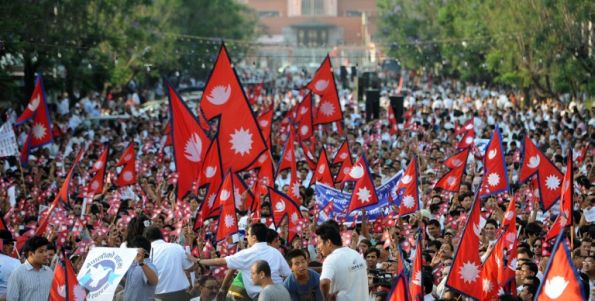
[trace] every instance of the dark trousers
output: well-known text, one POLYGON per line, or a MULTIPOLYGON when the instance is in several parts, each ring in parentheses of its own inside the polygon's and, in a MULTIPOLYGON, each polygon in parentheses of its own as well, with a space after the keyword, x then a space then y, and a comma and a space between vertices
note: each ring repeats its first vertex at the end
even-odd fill
POLYGON ((179 291, 160 294, 155 294, 154 296, 154 300, 159 301, 188 301, 190 300, 190 296, 187 292, 186 290, 181 290, 179 291))

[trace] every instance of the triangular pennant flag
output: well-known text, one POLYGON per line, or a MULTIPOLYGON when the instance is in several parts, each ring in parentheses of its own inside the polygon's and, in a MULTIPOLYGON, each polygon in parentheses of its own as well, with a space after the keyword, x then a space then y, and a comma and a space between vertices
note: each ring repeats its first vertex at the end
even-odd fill
POLYGON ((560 202, 560 212, 557 218, 546 235, 546 240, 552 239, 558 235, 564 227, 572 225, 573 209, 573 164, 573 160, 571 150, 569 150, 567 156, 567 164, 566 171, 563 178, 562 182, 560 202))
POLYGON ((352 164, 352 160, 349 148, 348 140, 346 138, 342 143, 334 157, 332 164, 337 164, 345 162, 347 159, 352 164))
POLYGON ((422 279, 422 256, 423 258, 422 252, 423 248, 422 241, 422 235, 419 231, 418 234, 415 253, 415 257, 412 269, 411 277, 410 292, 410 296, 412 296, 412 300, 424 300, 424 291, 422 279))
POLYGON ((535 297, 535 300, 543 301, 550 300, 589 300, 584 294, 583 284, 578 271, 573 262, 565 235, 563 230, 559 236, 553 249, 546 269, 544 273, 542 281, 535 297))
POLYGON ((358 160, 354 165, 344 180, 347 181, 355 181, 354 189, 353 190, 348 211, 349 212, 368 206, 373 205, 378 203, 378 198, 373 179, 369 170, 369 166, 364 154, 358 160))
POLYGON ((231 168, 233 172, 242 170, 251 165, 267 147, 267 145, 258 125, 257 121, 245 95, 236 73, 233 68, 225 46, 222 44, 219 54, 204 90, 200 104, 200 108, 208 120, 220 116, 219 122, 218 135, 221 150, 223 165, 225 169, 231 168))
POLYGON ((310 186, 314 183, 318 182, 333 187, 333 178, 331 173, 325 148, 323 147, 320 152, 318 161, 317 166, 311 179, 309 186, 310 186))
POLYGON ((271 134, 274 112, 273 110, 269 110, 269 111, 263 113, 258 116, 257 121, 258 119, 258 124, 269 149, 271 148, 271 134))
POLYGON ((398 133, 398 125, 395 113, 393 108, 392 105, 389 104, 387 112, 387 116, 389 124, 389 131, 390 135, 397 135, 398 133))
POLYGON ((470 131, 474 129, 474 118, 472 118, 470 119, 464 123, 464 125, 459 127, 455 126, 455 135, 459 135, 464 133, 468 133, 470 131))
POLYGON ((418 157, 414 156, 397 185, 396 190, 401 197, 401 202, 399 206, 399 215, 403 216, 414 213, 421 209, 419 204, 420 202, 418 184, 418 177, 417 158, 418 157))
POLYGON ((197 187, 200 188, 206 185, 214 185, 218 188, 221 183, 223 179, 223 169, 220 156, 219 141, 215 138, 211 142, 205 154, 204 158, 204 162, 202 168, 202 172, 198 178, 197 187))
POLYGON ((475 132, 472 128, 471 130, 467 131, 460 141, 457 145, 457 149, 464 149, 473 147, 474 143, 475 136, 475 132))
POLYGON ((343 116, 333 73, 330 58, 328 54, 314 75, 311 81, 307 84, 307 88, 316 94, 320 96, 320 102, 318 103, 315 117, 314 124, 324 124, 342 120, 343 116))
POLYGON ((93 164, 92 168, 92 172, 95 172, 95 174, 89 183, 87 187, 87 193, 91 196, 103 193, 105 173, 107 165, 109 150, 108 144, 106 143, 102 152, 97 161, 93 164))
POLYGON ((206 148, 211 142, 208 136, 200 126, 198 121, 184 102, 174 89, 170 85, 166 83, 169 99, 170 124, 173 149, 176 168, 178 174, 177 191, 177 199, 180 200, 189 192, 196 192, 193 191, 203 166, 206 148))
POLYGON ((233 176, 231 170, 226 173, 226 174, 220 189, 217 195, 217 203, 221 204, 221 214, 219 218, 219 223, 216 235, 216 241, 221 241, 238 232, 236 209, 234 202, 234 189, 233 176))
POLYGON ((46 106, 46 101, 45 92, 43 84, 42 75, 37 75, 35 82, 35 86, 27 106, 22 114, 15 120, 15 125, 19 125, 31 119, 34 115, 37 110, 40 106, 46 106))
POLYGON ((312 94, 308 93, 298 105, 297 108, 297 115, 296 119, 297 127, 298 134, 301 141, 309 139, 313 134, 314 132, 312 106, 312 94))
POLYGON ((504 150, 502 144, 502 140, 499 128, 497 126, 486 149, 484 159, 484 174, 482 178, 482 182, 480 188, 479 197, 484 198, 488 196, 508 191, 509 189, 508 176, 504 154, 504 150))
POLYGON ((558 200, 561 194, 561 180, 563 176, 562 172, 541 152, 528 136, 525 136, 523 147, 523 158, 519 174, 519 182, 523 183, 529 180, 532 176, 536 175, 537 177, 539 188, 539 196, 542 209, 547 210, 558 200))
POLYGON ((480 224, 480 200, 476 195, 458 246, 451 268, 447 277, 446 286, 451 288, 465 295, 480 300, 482 293, 482 288, 480 274, 480 269, 481 263, 478 251, 481 231, 480 224))
POLYGON ((453 192, 457 192, 459 191, 463 176, 466 168, 466 164, 469 153, 469 149, 468 148, 454 155, 448 159, 444 163, 450 170, 439 179, 434 186, 435 189, 439 188, 445 191, 453 192))
POLYGON ((86 291, 79 283, 71 263, 69 259, 64 256, 55 267, 53 279, 51 285, 49 300, 54 301, 81 301, 86 299, 86 291))
POLYGON ((118 187, 122 187, 131 185, 136 184, 137 180, 136 163, 136 158, 134 146, 134 143, 130 143, 130 144, 121 156, 116 166, 124 165, 120 171, 118 176, 114 182, 114 185, 118 187))
POLYGON ((291 198, 281 192, 269 187, 269 196, 270 196, 273 218, 276 227, 280 227, 282 221, 284 217, 287 217, 288 227, 288 242, 290 242, 294 239, 297 234, 297 228, 298 222, 302 217, 301 213, 299 209, 299 205, 294 202, 291 198))
POLYGON ((392 287, 388 294, 387 301, 406 301, 411 300, 409 287, 407 277, 404 270, 398 276, 394 278, 392 287))
POLYGON ((125 150, 124 150, 119 159, 114 166, 117 167, 121 166, 128 163, 129 162, 135 160, 135 156, 134 143, 129 143, 129 144, 125 150))

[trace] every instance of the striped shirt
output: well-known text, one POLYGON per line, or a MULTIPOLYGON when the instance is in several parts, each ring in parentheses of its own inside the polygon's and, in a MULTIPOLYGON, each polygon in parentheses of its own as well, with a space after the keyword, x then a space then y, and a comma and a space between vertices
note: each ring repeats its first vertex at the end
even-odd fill
POLYGON ((8 282, 7 297, 7 301, 47 301, 49 296, 53 275, 53 271, 48 267, 44 265, 40 270, 36 270, 27 260, 23 264, 18 267, 12 272, 8 282))

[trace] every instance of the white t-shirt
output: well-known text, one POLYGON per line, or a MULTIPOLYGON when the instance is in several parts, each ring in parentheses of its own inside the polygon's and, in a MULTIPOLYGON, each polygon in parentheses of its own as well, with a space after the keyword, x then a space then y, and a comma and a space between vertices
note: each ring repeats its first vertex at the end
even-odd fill
POLYGON ((331 281, 330 292, 332 294, 337 293, 337 301, 350 301, 365 300, 369 297, 368 292, 367 264, 363 257, 354 250, 348 247, 342 247, 335 250, 324 260, 320 280, 327 279, 331 281))
POLYGON ((258 260, 265 260, 269 264, 271 271, 271 277, 274 284, 283 284, 283 279, 292 274, 291 269, 281 253, 276 249, 267 245, 264 241, 260 243, 256 243, 251 247, 243 250, 233 255, 225 257, 227 268, 239 270, 242 274, 243 281, 246 291, 251 298, 253 298, 263 289, 259 286, 254 285, 251 279, 251 265, 258 260))
POLYGON ((179 291, 182 290, 187 289, 190 285, 185 273, 185 270, 190 268, 194 265, 188 258, 183 247, 181 245, 173 243, 168 243, 162 240, 156 240, 151 243, 152 248, 150 257, 157 270, 159 281, 156 287, 155 294, 160 294, 179 291))
POLYGON ((21 262, 18 260, 9 256, 0 253, 0 297, 6 297, 7 290, 8 280, 11 274, 17 267, 21 265, 21 262))

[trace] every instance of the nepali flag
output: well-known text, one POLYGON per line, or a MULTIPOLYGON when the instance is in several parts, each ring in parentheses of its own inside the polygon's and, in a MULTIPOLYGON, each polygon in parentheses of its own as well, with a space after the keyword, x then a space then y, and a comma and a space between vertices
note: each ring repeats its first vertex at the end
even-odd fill
POLYGON ((481 261, 479 255, 479 246, 481 230, 480 223, 480 202, 478 196, 476 195, 458 246, 451 268, 447 277, 446 286, 474 299, 480 300, 482 295, 482 281, 480 274, 481 261))
POLYGON ((203 163, 201 173, 198 178, 197 187, 199 188, 207 185, 216 186, 216 191, 222 182, 223 178, 223 170, 218 140, 216 138, 211 141, 209 146, 205 154, 203 163))
POLYGON ((572 150, 569 150, 567 156, 567 166, 562 183, 561 191, 560 204, 560 213, 555 221, 546 235, 546 240, 556 237, 561 231, 564 227, 570 226, 572 225, 573 199, 573 167, 572 150))
POLYGON ((271 203, 273 218, 275 225, 278 229, 280 227, 283 219, 287 216, 288 230, 288 242, 290 242, 294 239, 297 234, 297 230, 298 222, 302 217, 301 213, 299 209, 299 205, 293 201, 290 197, 279 191, 269 186, 269 195, 271 203))
POLYGON ((335 178, 334 183, 341 183, 344 181, 345 177, 349 172, 353 164, 351 155, 349 149, 348 141, 349 140, 345 139, 339 148, 339 149, 335 155, 332 164, 341 164, 340 169, 335 178))
POLYGON ((424 300, 424 292, 422 280, 422 257, 423 259, 422 251, 423 247, 422 242, 422 236, 420 231, 417 235, 417 240, 415 257, 414 261, 411 276, 412 274, 410 289, 410 295, 412 296, 412 300, 424 300))
POLYGON ((410 161, 408 166, 400 180, 396 188, 397 193, 401 196, 401 202, 399 206, 399 215, 403 216, 417 212, 420 208, 419 202, 420 200, 419 196, 418 181, 419 177, 418 175, 417 158, 415 155, 411 161, 410 161))
POLYGON ((398 125, 395 113, 393 108, 392 105, 389 104, 387 114, 389 125, 389 131, 390 135, 397 135, 398 133, 398 125))
POLYGON ((564 230, 558 236, 556 243, 554 247, 546 269, 544 273, 543 279, 537 292, 535 300, 589 300, 584 294, 583 284, 578 271, 573 262, 567 240, 564 236, 564 230))
POLYGON ((345 181, 355 181, 354 189, 352 193, 348 211, 349 212, 378 203, 378 198, 371 174, 369 170, 369 166, 364 154, 362 155, 352 168, 344 180, 345 181))
POLYGON ((243 170, 249 166, 268 148, 256 119, 228 55, 225 45, 222 44, 218 57, 205 87, 200 103, 200 108, 208 120, 219 117, 218 137, 221 150, 223 165, 225 169, 231 168, 233 172, 243 170))
POLYGON ((221 214, 219 218, 218 226, 216 234, 216 241, 219 242, 238 232, 236 209, 234 202, 234 187, 232 171, 230 169, 226 174, 215 201, 221 204, 221 214))
POLYGON ((103 150, 96 162, 93 164, 91 172, 95 174, 92 179, 88 185, 87 189, 87 193, 91 196, 103 193, 105 174, 106 170, 109 151, 108 143, 104 143, 103 150))
POLYGON ((459 135, 465 133, 466 133, 474 129, 474 118, 471 118, 471 119, 465 122, 463 126, 459 127, 458 124, 455 127, 455 135, 459 135))
POLYGON ((468 148, 460 152, 447 159, 444 163, 450 170, 438 180, 434 186, 435 189, 439 188, 445 191, 453 192, 457 192, 459 191, 462 180, 466 167, 467 160, 469 155, 469 150, 468 148))
POLYGON ((293 131, 290 131, 289 136, 287 141, 278 166, 277 171, 277 177, 279 172, 285 169, 290 169, 290 173, 289 196, 297 203, 301 205, 300 184, 297 174, 297 165, 295 156, 294 137, 293 131))
POLYGON ((463 149, 470 148, 474 146, 475 132, 472 127, 472 129, 466 132, 465 133, 465 134, 457 145, 457 149, 463 149))
POLYGON ((197 119, 186 105, 182 99, 168 83, 164 83, 168 90, 169 102, 170 124, 172 141, 177 174, 178 172, 177 193, 177 200, 181 199, 189 192, 197 192, 192 190, 197 181, 203 166, 206 146, 211 143, 210 139, 200 126, 197 119))
POLYGON ((532 176, 536 175, 539 188, 539 196, 542 209, 547 210, 558 200, 561 194, 561 180, 563 176, 562 172, 538 149, 528 136, 525 136, 523 157, 519 177, 519 182, 523 183, 529 180, 532 176))
POLYGON ((49 300, 56 301, 74 301, 85 300, 86 296, 86 291, 79 283, 71 263, 69 259, 64 254, 57 265, 56 265, 50 291, 49 300))
POLYGON ((505 285, 505 283, 500 283, 498 275, 502 273, 504 266, 504 243, 506 238, 505 235, 501 235, 497 241, 493 249, 488 256, 482 266, 480 274, 480 278, 482 279, 482 296, 481 300, 490 300, 498 294, 499 288, 505 285))
POLYGON ((29 157, 31 149, 31 134, 28 134, 24 144, 21 150, 20 157, 20 161, 23 167, 28 167, 29 157))
POLYGON ((137 182, 136 161, 135 151, 134 147, 134 143, 130 143, 126 150, 122 154, 120 158, 116 164, 116 166, 123 166, 119 174, 114 183, 118 187, 122 187, 132 185, 137 182))
POLYGON ((261 114, 257 117, 258 123, 258 124, 263 135, 266 143, 269 149, 271 148, 271 134, 273 118, 274 110, 270 110, 261 114))
POLYGON ((328 186, 333 187, 333 178, 331 173, 327 156, 325 148, 323 147, 320 152, 319 158, 317 164, 314 174, 311 178, 309 185, 310 187, 314 183, 318 182, 324 184, 328 186))
POLYGON ((504 155, 504 150, 501 142, 502 140, 499 128, 497 126, 486 149, 484 159, 484 173, 480 189, 479 197, 484 198, 498 193, 507 191, 509 190, 508 177, 504 155))
POLYGON ((298 129, 298 134, 301 141, 306 140, 313 136, 314 131, 312 105, 312 94, 308 93, 298 105, 297 108, 297 112, 296 121, 298 129))
POLYGON ((314 93, 320 96, 320 101, 317 106, 316 113, 313 123, 316 124, 324 124, 343 120, 343 115, 332 69, 330 58, 328 54, 314 75, 311 81, 305 86, 314 93))
POLYGON ((38 75, 35 81, 35 85, 34 89, 27 106, 25 110, 15 121, 15 125, 19 125, 33 118, 35 114, 40 106, 47 108, 45 91, 43 83, 42 76, 38 75))
POLYGON ((171 123, 168 121, 166 124, 164 131, 164 133, 166 137, 166 139, 164 143, 163 147, 167 146, 171 146, 172 145, 171 130, 171 123))
POLYGON ((386 300, 389 301, 404 301, 411 300, 410 296, 410 292, 409 288, 408 281, 405 271, 402 271, 393 281, 392 287, 386 300))
POLYGON ((300 141, 299 143, 304 155, 304 158, 308 167, 311 171, 314 171, 317 165, 317 162, 313 155, 311 150, 306 144, 304 141, 300 141))
POLYGON ((233 173, 234 193, 234 199, 236 208, 242 211, 253 211, 254 201, 254 196, 242 179, 238 175, 237 173, 233 173))
POLYGON ((37 228, 35 232, 35 236, 43 236, 47 229, 50 217, 54 209, 59 206, 60 202, 64 203, 67 208, 70 208, 69 195, 69 189, 73 174, 75 169, 77 165, 81 159, 86 149, 81 148, 74 161, 59 191, 54 200, 48 209, 46 215, 42 217, 38 224, 37 228))

